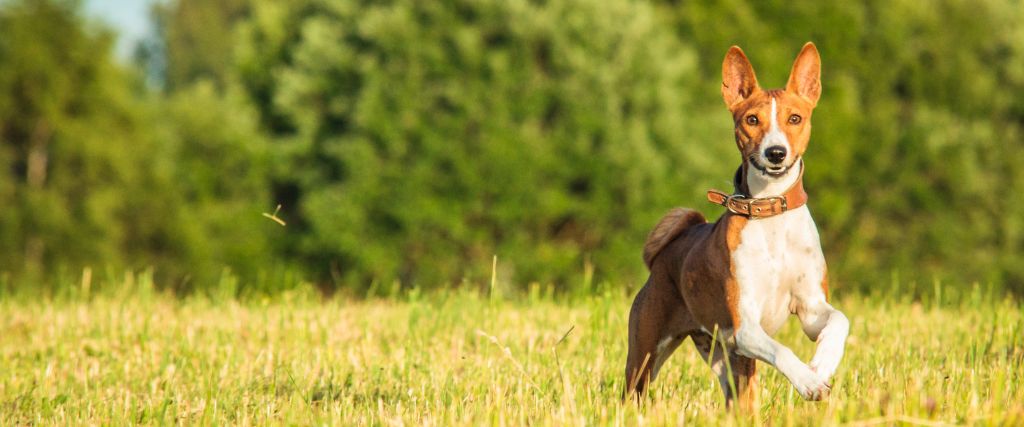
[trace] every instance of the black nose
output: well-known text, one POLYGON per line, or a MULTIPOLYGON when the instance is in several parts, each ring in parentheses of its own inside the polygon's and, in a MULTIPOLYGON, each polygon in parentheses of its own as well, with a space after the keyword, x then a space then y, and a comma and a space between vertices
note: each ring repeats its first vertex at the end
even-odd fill
POLYGON ((771 162, 775 164, 780 164, 785 160, 787 152, 785 148, 781 146, 773 146, 765 149, 765 157, 771 162))

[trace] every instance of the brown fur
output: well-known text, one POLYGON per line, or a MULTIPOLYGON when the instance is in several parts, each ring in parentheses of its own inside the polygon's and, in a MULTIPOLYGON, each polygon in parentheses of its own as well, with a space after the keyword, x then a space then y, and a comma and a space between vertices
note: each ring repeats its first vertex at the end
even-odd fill
MULTIPOLYGON (((726 330, 735 331, 739 326, 739 291, 731 255, 740 244, 740 234, 749 219, 726 211, 715 223, 707 223, 702 215, 690 209, 675 208, 662 218, 648 237, 644 247, 643 258, 650 272, 649 278, 634 300, 629 317, 629 348, 625 373, 628 393, 643 394, 665 360, 686 338, 691 337, 700 352, 709 353, 711 338, 707 331, 726 330)), ((803 153, 809 139, 811 113, 820 95, 820 65, 816 48, 809 42, 798 55, 785 90, 761 90, 752 67, 739 47, 731 48, 723 62, 723 98, 734 119, 736 143, 744 160, 757 151, 770 123, 771 99, 777 99, 777 121, 792 145, 792 155, 798 156, 803 153), (747 123, 749 115, 757 115, 759 122, 747 123), (793 123, 788 120, 795 114, 802 119, 793 123)), ((724 390, 728 406, 738 397, 741 407, 755 409, 757 400, 756 361, 730 351, 728 355, 733 375, 731 379, 736 388, 724 390)), ((734 336, 717 336, 727 344, 733 344, 734 336)), ((743 190, 745 183, 737 181, 737 187, 743 190)), ((823 281, 822 288, 827 291, 827 283, 823 281)))
MULTIPOLYGON (((665 242, 649 246, 662 248, 653 252, 650 264, 650 277, 635 299, 630 314, 629 350, 626 370, 627 384, 635 384, 634 393, 643 393, 668 355, 687 337, 708 335, 700 329, 733 329, 738 326, 737 306, 738 302, 738 288, 733 277, 730 253, 739 245, 739 232, 748 219, 727 212, 715 223, 695 222, 696 216, 678 208, 663 218, 652 234, 654 242, 665 242), (658 354, 657 346, 664 337, 673 337, 662 354, 658 354), (651 360, 641 370, 645 357, 651 360)), ((737 384, 740 390, 745 390, 747 384, 737 384)))

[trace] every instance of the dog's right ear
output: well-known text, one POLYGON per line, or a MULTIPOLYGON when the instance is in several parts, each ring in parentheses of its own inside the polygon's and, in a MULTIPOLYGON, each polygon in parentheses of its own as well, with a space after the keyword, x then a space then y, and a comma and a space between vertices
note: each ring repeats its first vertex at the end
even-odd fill
POLYGON ((722 77, 722 92, 723 98, 726 104, 731 110, 734 105, 748 98, 759 89, 756 77, 752 66, 742 50, 737 46, 732 46, 729 50, 723 62, 722 77))

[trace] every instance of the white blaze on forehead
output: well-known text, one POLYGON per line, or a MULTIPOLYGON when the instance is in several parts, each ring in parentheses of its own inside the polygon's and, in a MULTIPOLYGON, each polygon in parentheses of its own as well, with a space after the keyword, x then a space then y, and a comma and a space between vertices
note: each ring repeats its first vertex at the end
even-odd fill
POLYGON ((771 103, 770 129, 770 132, 780 132, 777 121, 777 101, 773 96, 771 103))
POLYGON ((766 148, 773 145, 782 145, 787 149, 787 153, 790 149, 788 139, 779 127, 777 117, 778 114, 777 109, 777 100, 773 97, 771 101, 770 124, 770 128, 765 137, 766 148))

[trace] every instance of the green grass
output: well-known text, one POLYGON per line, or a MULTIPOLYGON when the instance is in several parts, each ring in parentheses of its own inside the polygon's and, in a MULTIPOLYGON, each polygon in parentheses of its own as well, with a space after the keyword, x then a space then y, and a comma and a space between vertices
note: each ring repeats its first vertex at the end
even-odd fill
MULTIPOLYGON (((233 300, 198 297, 179 299, 156 292, 135 290, 100 295, 35 299, 8 297, 0 299, 0 425, 31 424, 371 424, 442 425, 461 424, 549 425, 584 424, 781 424, 976 424, 999 425, 1024 423, 1024 319, 1019 302, 965 291, 962 299, 917 303, 905 298, 844 296, 834 301, 851 319, 851 337, 829 401, 803 402, 781 374, 760 363, 762 409, 752 416, 724 412, 720 389, 689 343, 679 348, 652 387, 652 397, 639 406, 620 403, 629 295, 624 291, 589 297, 538 297, 491 298, 467 291, 366 300, 329 299, 296 292, 272 299, 233 300)), ((814 349, 793 320, 777 337, 806 361, 814 349)))

